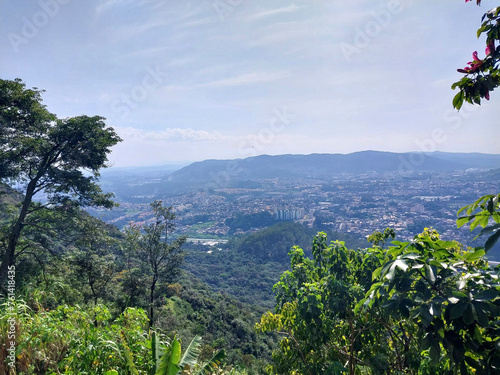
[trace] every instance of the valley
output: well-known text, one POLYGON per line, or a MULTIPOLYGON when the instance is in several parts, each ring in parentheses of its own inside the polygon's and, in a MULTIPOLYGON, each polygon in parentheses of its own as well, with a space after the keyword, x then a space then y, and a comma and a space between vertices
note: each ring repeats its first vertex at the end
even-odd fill
MULTIPOLYGON (((480 246, 480 239, 472 242, 474 235, 466 227, 456 228, 457 211, 483 194, 492 194, 499 189, 498 170, 482 167, 481 165, 491 166, 498 162, 498 155, 476 155, 473 161, 470 154, 439 154, 439 163, 422 162, 419 168, 402 171, 400 161, 410 157, 406 154, 367 152, 342 156, 344 160, 355 154, 355 163, 347 161, 344 165, 314 164, 296 157, 297 164, 279 157, 268 158, 265 165, 256 165, 256 161, 207 161, 188 166, 176 172, 156 170, 148 172, 155 174, 142 176, 138 185, 136 181, 127 181, 123 175, 111 177, 104 176, 102 182, 104 188, 113 191, 120 206, 112 210, 93 210, 93 214, 112 224, 123 227, 131 223, 142 223, 148 220, 149 203, 155 200, 163 200, 165 204, 174 206, 177 217, 177 233, 196 238, 225 240, 254 232, 282 221, 295 221, 313 229, 349 234, 362 240, 375 231, 390 227, 395 229, 398 240, 409 240, 426 227, 434 227, 444 238, 455 239, 469 246, 480 246), (225 178, 217 187, 213 186, 213 176, 225 176, 220 168, 230 164, 243 166, 253 162, 255 168, 244 170, 237 175, 225 178), (179 184, 184 186, 184 192, 178 189, 179 184)), ((493 259, 499 259, 496 248, 489 256, 493 259)), ((313 155, 314 160, 318 162, 318 156, 313 155)))

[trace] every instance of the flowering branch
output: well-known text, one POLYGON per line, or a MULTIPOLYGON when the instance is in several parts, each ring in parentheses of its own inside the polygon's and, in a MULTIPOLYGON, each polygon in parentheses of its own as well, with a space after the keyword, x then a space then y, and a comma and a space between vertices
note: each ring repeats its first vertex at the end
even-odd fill
MULTIPOLYGON (((452 90, 458 87, 459 91, 455 96, 453 100, 453 105, 458 111, 462 106, 464 101, 473 104, 480 104, 482 98, 489 100, 491 91, 500 86, 500 70, 499 66, 500 60, 500 45, 496 46, 496 42, 500 40, 500 7, 496 7, 482 16, 482 24, 477 33, 478 38, 481 34, 486 33, 486 38, 485 59, 479 59, 477 50, 472 54, 473 60, 467 63, 468 66, 456 70, 460 73, 465 74, 463 78, 453 84, 452 90)), ((481 0, 476 0, 477 5, 480 5, 481 0)), ((472 0, 466 0, 467 3, 472 0)))

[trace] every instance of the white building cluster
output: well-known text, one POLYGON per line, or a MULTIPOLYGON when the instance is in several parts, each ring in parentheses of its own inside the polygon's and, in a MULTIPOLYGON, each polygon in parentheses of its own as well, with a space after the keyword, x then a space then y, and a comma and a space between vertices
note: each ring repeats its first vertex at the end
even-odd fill
POLYGON ((275 211, 276 219, 281 220, 299 220, 303 218, 304 216, 304 209, 284 209, 278 210, 278 209, 275 211))

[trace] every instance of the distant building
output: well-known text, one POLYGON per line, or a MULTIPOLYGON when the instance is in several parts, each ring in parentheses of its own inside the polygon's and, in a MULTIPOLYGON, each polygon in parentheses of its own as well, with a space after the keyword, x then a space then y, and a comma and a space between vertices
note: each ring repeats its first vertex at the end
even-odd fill
POLYGON ((277 210, 275 211, 276 219, 279 220, 299 220, 303 218, 304 216, 304 209, 280 209, 282 210, 277 210))

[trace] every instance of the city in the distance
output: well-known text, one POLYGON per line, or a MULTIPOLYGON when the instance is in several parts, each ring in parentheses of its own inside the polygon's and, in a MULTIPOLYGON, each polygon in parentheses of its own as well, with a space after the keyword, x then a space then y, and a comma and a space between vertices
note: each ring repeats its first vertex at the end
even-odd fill
MULTIPOLYGON (((113 168, 103 171, 101 183, 104 190, 113 192, 120 206, 110 211, 90 211, 95 215, 122 228, 132 222, 141 223, 148 220, 149 203, 157 199, 174 207, 177 217, 177 232, 209 244, 224 241, 236 235, 250 233, 282 221, 295 221, 312 228, 350 234, 364 239, 376 230, 381 231, 388 227, 393 228, 399 240, 409 240, 428 227, 436 228, 443 238, 456 239, 468 246, 482 246, 481 238, 472 241, 477 233, 471 233, 467 227, 456 228, 457 210, 486 194, 492 194, 500 188, 500 155, 472 153, 397 153, 365 151, 350 154, 264 155, 244 159, 222 160, 209 160, 193 163, 183 167, 167 166, 132 168, 113 168)), ((500 259, 498 249, 492 249, 489 259, 500 259)))

